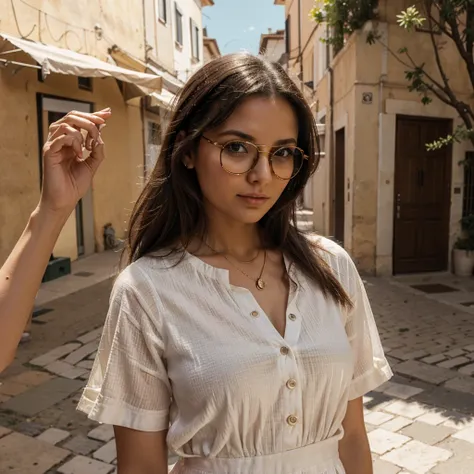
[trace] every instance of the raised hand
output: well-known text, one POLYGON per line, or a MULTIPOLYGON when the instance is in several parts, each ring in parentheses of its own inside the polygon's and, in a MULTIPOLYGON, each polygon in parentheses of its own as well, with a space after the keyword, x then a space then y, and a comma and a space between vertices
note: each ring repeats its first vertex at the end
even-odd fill
POLYGON ((43 149, 43 183, 40 207, 49 210, 69 213, 73 211, 77 203, 86 193, 98 168, 105 157, 104 144, 100 132, 112 114, 109 108, 93 113, 87 113, 72 111, 49 127, 49 134, 43 149), (89 151, 90 155, 86 157, 89 151))

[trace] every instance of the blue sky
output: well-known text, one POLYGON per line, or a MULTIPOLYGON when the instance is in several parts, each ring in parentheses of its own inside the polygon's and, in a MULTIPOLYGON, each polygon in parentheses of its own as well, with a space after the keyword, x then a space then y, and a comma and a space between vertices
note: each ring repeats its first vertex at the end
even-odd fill
POLYGON ((208 36, 217 40, 221 54, 236 52, 244 50, 257 54, 260 40, 260 34, 268 32, 268 28, 277 29, 284 29, 285 11, 284 6, 274 6, 274 0, 214 0, 215 6, 203 8, 203 25, 207 28, 208 36))

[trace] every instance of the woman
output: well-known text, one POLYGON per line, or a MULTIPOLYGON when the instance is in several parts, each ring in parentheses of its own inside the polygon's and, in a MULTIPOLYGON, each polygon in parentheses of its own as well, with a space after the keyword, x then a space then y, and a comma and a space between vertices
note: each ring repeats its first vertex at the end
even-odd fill
POLYGON ((129 230, 128 265, 116 281, 97 358, 79 406, 92 419, 115 426, 119 474, 167 473, 167 450, 180 454, 173 474, 304 474, 370 474, 373 468, 363 418, 362 396, 391 377, 364 288, 353 263, 343 249, 326 239, 301 235, 294 226, 295 202, 318 164, 317 131, 310 108, 281 67, 245 53, 221 57, 198 70, 180 93, 158 162, 134 209, 129 230))
POLYGON ((43 150, 43 183, 41 195, 38 205, 32 213, 25 229, 11 253, 0 270, 0 373, 12 362, 23 333, 30 321, 32 308, 47 265, 58 237, 69 216, 75 208, 76 204, 85 194, 91 183, 93 177, 104 158, 104 145, 100 131, 112 114, 110 108, 91 114, 73 111, 50 126, 48 138, 43 150))

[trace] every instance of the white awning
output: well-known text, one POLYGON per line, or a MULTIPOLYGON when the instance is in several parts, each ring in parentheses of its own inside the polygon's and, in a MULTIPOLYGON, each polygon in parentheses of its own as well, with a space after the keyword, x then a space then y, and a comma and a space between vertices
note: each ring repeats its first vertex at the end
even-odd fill
POLYGON ((164 87, 160 93, 155 92, 150 94, 150 107, 162 107, 167 109, 171 109, 173 105, 176 96, 165 88, 164 87))
MULTIPOLYGON (((7 41, 12 45, 26 53, 31 57, 40 65, 44 75, 55 73, 71 75, 83 77, 111 77, 144 89, 144 93, 150 93, 154 91, 161 91, 162 84, 162 80, 161 76, 157 75, 142 73, 117 66, 88 55, 77 53, 70 50, 59 48, 51 45, 47 45, 33 41, 21 39, 0 32, 0 39, 7 41)), ((7 59, 2 59, 2 55, 8 54, 10 51, 4 51, 0 53, 0 61, 4 63, 16 63, 7 59)), ((21 64, 27 66, 27 64, 21 64)))
POLYGON ((184 86, 183 82, 182 82, 174 76, 165 71, 163 71, 154 66, 153 64, 147 63, 147 68, 155 74, 161 76, 163 81, 163 86, 170 91, 175 94, 184 86))

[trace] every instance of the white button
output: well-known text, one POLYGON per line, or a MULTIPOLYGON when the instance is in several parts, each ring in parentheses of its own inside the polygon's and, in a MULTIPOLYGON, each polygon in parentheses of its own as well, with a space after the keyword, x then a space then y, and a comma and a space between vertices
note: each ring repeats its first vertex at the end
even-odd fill
POLYGON ((287 356, 289 352, 289 348, 284 346, 280 348, 280 352, 281 354, 287 356))
POLYGON ((254 310, 255 311, 253 311, 250 313, 252 317, 256 317, 255 318, 259 316, 259 312, 254 310))
POLYGON ((291 313, 291 315, 290 313, 288 317, 291 321, 295 321, 297 318, 295 314, 291 313))
POLYGON ((296 380, 293 379, 289 379, 286 383, 287 388, 291 390, 293 390, 296 386, 297 385, 296 380))
POLYGON ((293 426, 297 425, 298 419, 295 415, 290 415, 289 417, 288 415, 286 422, 287 420, 288 425, 293 426))

